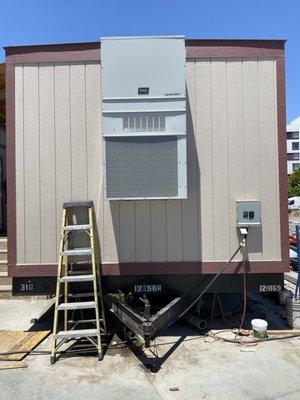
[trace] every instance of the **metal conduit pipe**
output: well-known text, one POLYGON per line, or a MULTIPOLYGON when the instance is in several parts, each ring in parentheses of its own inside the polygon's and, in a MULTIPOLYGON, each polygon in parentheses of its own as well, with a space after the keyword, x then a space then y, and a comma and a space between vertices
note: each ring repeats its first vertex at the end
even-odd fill
POLYGON ((182 318, 183 318, 183 320, 187 322, 201 331, 205 331, 207 328, 207 322, 204 320, 190 313, 186 313, 182 318))

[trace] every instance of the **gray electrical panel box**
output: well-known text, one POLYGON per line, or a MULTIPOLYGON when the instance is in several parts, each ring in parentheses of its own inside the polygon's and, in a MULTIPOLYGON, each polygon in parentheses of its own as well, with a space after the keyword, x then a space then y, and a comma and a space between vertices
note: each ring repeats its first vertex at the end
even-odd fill
POLYGON ((244 200, 238 201, 237 199, 236 203, 237 213, 237 226, 240 227, 256 227, 261 226, 260 201, 254 200, 244 200))
POLYGON ((185 40, 183 36, 163 36, 161 37, 125 37, 101 39, 101 75, 103 152, 105 197, 110 200, 167 199, 182 199, 187 197, 186 129, 185 40))

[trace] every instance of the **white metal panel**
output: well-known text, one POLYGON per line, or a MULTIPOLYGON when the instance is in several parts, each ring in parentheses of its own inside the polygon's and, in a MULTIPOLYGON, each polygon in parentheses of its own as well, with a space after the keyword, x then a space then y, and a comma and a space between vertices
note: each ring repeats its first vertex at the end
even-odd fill
POLYGON ((184 70, 185 50, 184 37, 178 37, 169 38, 159 37, 129 38, 116 39, 106 38, 101 38, 102 70, 102 93, 104 98, 138 97, 138 87, 150 87, 149 95, 153 97, 164 97, 168 94, 177 94, 177 96, 185 96, 185 91, 184 70), (124 75, 130 79, 124 80, 124 75))
POLYGON ((102 115, 102 132, 104 143, 104 186, 106 198, 112 200, 186 198, 186 152, 185 137, 186 133, 185 100, 185 43, 183 37, 171 37, 126 38, 102 38, 101 45, 102 115), (172 140, 167 137, 154 150, 155 137, 169 136, 172 140), (176 174, 168 174, 167 178, 160 181, 164 172, 175 170, 176 174), (172 159, 176 165, 167 164, 170 158, 170 152, 174 153, 172 159), (163 165, 159 165, 155 160, 156 152, 158 158, 163 165), (171 145, 177 140, 177 148, 171 145), (130 137, 126 143, 124 137, 130 137), (184 139, 180 137, 176 135, 184 135, 184 139), (157 154, 161 150, 164 154, 157 154), (142 158, 144 162, 137 159, 142 158))

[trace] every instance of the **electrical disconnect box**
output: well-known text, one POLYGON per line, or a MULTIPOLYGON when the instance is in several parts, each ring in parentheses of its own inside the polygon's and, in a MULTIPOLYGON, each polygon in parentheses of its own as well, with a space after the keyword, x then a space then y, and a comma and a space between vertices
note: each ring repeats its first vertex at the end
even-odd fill
POLYGON ((254 200, 242 200, 240 201, 236 201, 237 217, 237 226, 240 227, 257 227, 261 226, 260 201, 254 200))
POLYGON ((101 75, 103 152, 105 197, 110 200, 167 199, 181 199, 187 197, 186 147, 186 99, 185 76, 185 40, 183 36, 163 36, 161 37, 125 37, 101 39, 101 75))

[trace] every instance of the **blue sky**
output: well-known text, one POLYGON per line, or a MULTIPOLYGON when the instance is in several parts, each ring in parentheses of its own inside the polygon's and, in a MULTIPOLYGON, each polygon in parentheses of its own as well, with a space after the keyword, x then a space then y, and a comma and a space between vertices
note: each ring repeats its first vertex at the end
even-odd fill
MULTIPOLYGON (((300 115, 300 0, 294 0, 150 0, 7 0, 1 0, 0 15, 0 46, 30 44, 91 41, 96 41, 102 36, 170 34, 184 34, 189 38, 274 38, 287 39, 286 52, 287 104, 287 122, 300 115)), ((0 61, 4 61, 4 53, 1 49, 0 56, 0 61)))

